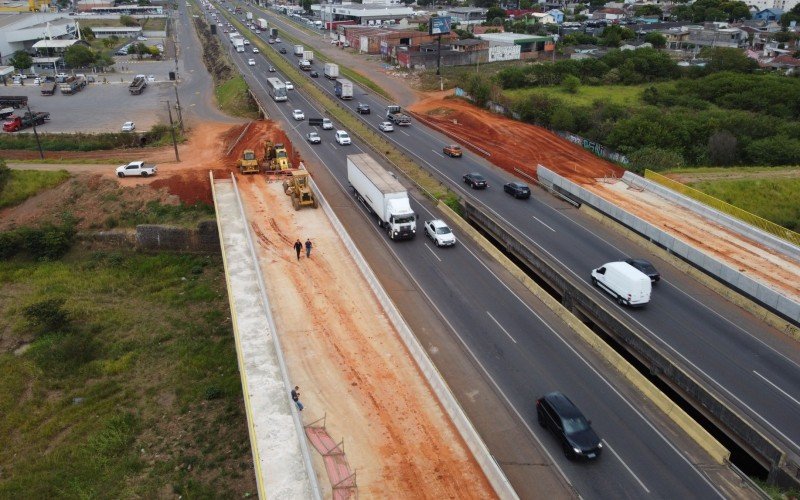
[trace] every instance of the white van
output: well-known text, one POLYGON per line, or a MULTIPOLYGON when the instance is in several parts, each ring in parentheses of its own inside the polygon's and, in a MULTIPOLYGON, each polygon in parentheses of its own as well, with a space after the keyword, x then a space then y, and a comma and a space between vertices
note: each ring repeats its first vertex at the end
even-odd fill
POLYGON ((625 262, 610 262, 599 268, 593 270, 591 274, 592 283, 612 295, 620 305, 637 306, 643 306, 650 301, 651 291, 651 280, 647 275, 625 262))

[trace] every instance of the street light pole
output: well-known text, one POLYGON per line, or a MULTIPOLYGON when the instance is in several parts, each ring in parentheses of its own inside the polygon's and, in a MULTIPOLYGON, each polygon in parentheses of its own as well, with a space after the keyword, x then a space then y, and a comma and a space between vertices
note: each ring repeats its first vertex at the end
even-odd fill
POLYGON ((32 121, 33 126, 33 130, 38 149, 40 154, 40 158, 44 161, 44 156, 38 133, 36 129, 36 124, 32 113, 30 107, 26 104, 27 109, 29 117, 32 121))
POLYGON ((176 162, 180 162, 179 154, 178 151, 174 125, 170 105, 170 101, 166 100, 167 109, 169 118, 171 135, 175 154, 176 162))

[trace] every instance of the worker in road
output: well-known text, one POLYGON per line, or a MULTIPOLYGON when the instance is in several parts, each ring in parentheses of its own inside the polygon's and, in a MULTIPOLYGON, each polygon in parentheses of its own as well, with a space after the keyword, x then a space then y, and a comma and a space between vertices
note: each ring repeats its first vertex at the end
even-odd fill
POLYGON ((294 244, 294 248, 296 252, 297 258, 298 261, 300 259, 300 255, 303 248, 303 244, 301 242, 298 238, 294 244))
POLYGON ((307 239, 305 243, 306 254, 307 258, 310 258, 311 248, 312 250, 312 244, 310 240, 311 239, 307 239))

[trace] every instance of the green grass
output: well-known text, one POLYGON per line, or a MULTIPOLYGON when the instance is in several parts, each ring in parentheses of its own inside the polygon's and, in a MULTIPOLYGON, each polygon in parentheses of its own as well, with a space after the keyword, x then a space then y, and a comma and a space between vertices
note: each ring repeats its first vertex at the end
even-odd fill
POLYGON ((720 180, 691 183, 690 186, 703 192, 796 232, 800 232, 800 179, 794 178, 776 180, 770 179, 750 179, 720 180))
POLYGON ((653 84, 624 86, 620 85, 595 86, 581 85, 576 93, 572 94, 565 91, 560 87, 538 87, 522 89, 508 90, 502 92, 513 101, 523 100, 536 94, 558 98, 565 102, 575 105, 590 106, 596 101, 621 105, 631 108, 641 108, 647 105, 641 99, 641 95, 644 89, 653 84))
MULTIPOLYGON (((170 125, 160 125, 155 125, 148 131, 140 133, 125 133, 121 132, 93 134, 81 133, 66 134, 50 133, 39 133, 39 141, 44 151, 90 151, 140 147, 144 146, 157 147, 171 143, 170 125)), ((0 134, 0 150, 38 150, 36 137, 31 133, 0 134)), ((177 140, 181 142, 186 139, 177 130, 176 135, 177 140)))
POLYGON ((219 108, 230 115, 254 119, 258 118, 258 112, 254 107, 248 91, 248 87, 243 77, 238 73, 235 77, 223 83, 215 88, 215 93, 219 108))
POLYGON ((139 18, 138 21, 143 29, 143 30, 148 31, 165 31, 166 27, 167 19, 163 18, 139 18))
POLYGON ((446 89, 451 89, 463 83, 467 75, 473 74, 479 72, 483 75, 492 76, 506 67, 510 67, 519 65, 519 61, 502 61, 477 65, 455 66, 440 67, 441 79, 441 87, 440 84, 440 77, 435 74, 436 72, 435 68, 421 72, 418 86, 419 90, 426 91, 437 91, 441 88, 446 89))
POLYGON ((11 170, 10 178, 5 187, 0 190, 0 208, 16 205, 22 202, 26 199, 44 190, 52 188, 69 179, 70 175, 66 170, 55 171, 11 170))
POLYGON ((256 493, 234 343, 231 329, 221 259, 217 256, 100 252, 81 256, 75 251, 62 261, 34 262, 15 259, 0 261, 0 314, 4 321, 4 342, 0 357, 0 467, 0 498, 156 498, 180 491, 210 498, 234 498, 256 493), (61 298, 67 319, 47 328, 30 322, 25 313, 27 306, 61 298), (30 345, 24 353, 12 353, 16 345, 30 345), (232 479, 233 470, 241 474, 240 479, 232 479))
POLYGON ((782 172, 798 171, 798 167, 784 167, 752 166, 748 167, 740 166, 735 167, 691 167, 671 169, 659 172, 661 175, 678 174, 684 173, 689 174, 738 174, 747 175, 770 174, 782 172))

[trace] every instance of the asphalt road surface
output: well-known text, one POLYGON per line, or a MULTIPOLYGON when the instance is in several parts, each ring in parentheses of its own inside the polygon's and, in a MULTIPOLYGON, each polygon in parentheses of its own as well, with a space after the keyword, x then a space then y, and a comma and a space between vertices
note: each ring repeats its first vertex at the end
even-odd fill
MULTIPOLYGON (((725 495, 707 478, 708 470, 696 464, 710 461, 693 444, 673 429, 621 380, 575 340, 571 332, 528 294, 518 290, 501 277, 501 271, 466 239, 451 249, 437 249, 421 235, 411 242, 391 242, 364 210, 360 207, 361 223, 373 227, 360 242, 364 247, 382 247, 399 263, 447 325, 446 332, 461 345, 519 419, 517 424, 564 474, 580 496, 589 498, 692 497, 712 498, 725 495), (556 440, 535 423, 535 399, 551 390, 563 390, 591 418, 606 447, 604 456, 594 463, 575 463, 565 459, 556 440)), ((267 63, 263 54, 231 53, 252 88, 273 118, 283 123, 289 136, 310 162, 325 166, 340 194, 348 198, 345 155, 369 151, 357 140, 350 146, 340 146, 333 141, 333 131, 317 130, 323 138, 323 144, 311 146, 304 142, 305 133, 314 129, 306 123, 292 120, 291 109, 303 109, 307 116, 324 116, 298 91, 290 91, 288 103, 274 103, 266 93, 267 63), (256 58, 257 66, 247 66, 248 58, 256 58)), ((421 154, 425 154, 418 138, 421 127, 414 125, 391 135, 396 140, 409 139, 409 145, 421 154)), ((411 204, 422 220, 438 216, 423 198, 416 197, 411 204)), ((350 105, 367 99, 376 111, 384 109, 385 104, 362 92, 350 105)), ((544 197, 539 201, 555 211, 571 211, 555 199, 544 197)), ((536 496, 535 486, 520 487, 514 483, 523 496, 536 496)), ((440 162, 441 145, 429 148, 440 162)), ((379 115, 367 115, 370 124, 378 125, 379 115)), ((515 467, 500 460, 510 477, 515 467)), ((333 85, 322 78, 319 83, 328 91, 333 85)), ((426 139, 445 141, 425 131, 426 139)), ((223 32, 224 44, 231 46, 223 32)))

